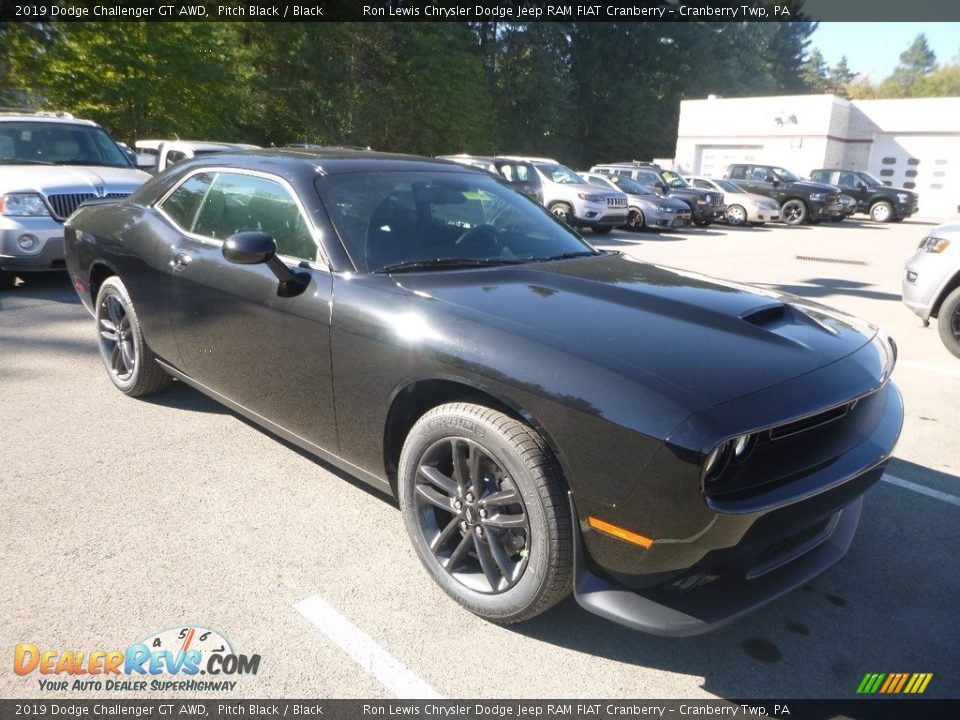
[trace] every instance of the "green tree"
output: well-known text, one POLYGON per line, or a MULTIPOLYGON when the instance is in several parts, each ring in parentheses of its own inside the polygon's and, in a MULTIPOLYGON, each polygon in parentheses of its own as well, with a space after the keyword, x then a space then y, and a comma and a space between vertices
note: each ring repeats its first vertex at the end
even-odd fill
POLYGON ((98 121, 109 127, 118 138, 127 140, 148 135, 210 136, 232 138, 235 132, 236 91, 243 82, 233 55, 231 30, 227 24, 211 23, 92 22, 56 24, 53 43, 43 60, 38 79, 45 106, 69 111, 98 121))
POLYGON ((900 61, 892 75, 883 82, 880 90, 881 94, 887 97, 912 97, 914 87, 921 78, 932 71, 936 63, 936 55, 929 46, 925 35, 920 33, 900 56, 900 61))
POLYGON ((827 92, 830 86, 829 70, 826 62, 820 50, 815 48, 809 55, 802 65, 800 73, 805 88, 811 92, 818 93, 827 92))
POLYGON ((831 68, 827 75, 827 92, 844 97, 849 95, 847 88, 852 81, 857 77, 857 73, 853 72, 849 67, 847 58, 844 54, 835 66, 831 68))

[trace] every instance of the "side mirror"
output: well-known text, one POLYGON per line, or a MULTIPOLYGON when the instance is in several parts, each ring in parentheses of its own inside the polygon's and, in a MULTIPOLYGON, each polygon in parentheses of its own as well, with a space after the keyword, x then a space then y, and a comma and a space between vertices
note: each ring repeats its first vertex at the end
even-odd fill
POLYGON ((234 234, 227 238, 222 247, 222 255, 228 262, 243 265, 265 264, 273 273, 279 282, 278 295, 282 297, 291 297, 301 294, 309 284, 311 275, 305 272, 293 273, 276 255, 277 245, 271 235, 258 231, 248 231, 234 234))
POLYGON ((276 254, 276 243, 270 235, 257 231, 248 231, 234 234, 228 237, 222 247, 222 253, 224 258, 233 263, 246 265, 266 263, 268 259, 276 254))
POLYGON ((775 178, 771 175, 767 175, 764 179, 764 182, 771 183, 775 183, 777 182, 775 178))
POLYGON ((779 187, 781 183, 780 182, 779 180, 775 179, 771 179, 771 180, 773 187, 779 187))
POLYGON ((670 189, 668 185, 663 183, 660 183, 659 185, 661 189, 664 194, 669 194, 670 189))
POLYGON ((138 169, 149 170, 155 168, 157 161, 157 157, 146 153, 139 153, 135 155, 135 164, 138 169))
POLYGON ((857 183, 857 189, 862 190, 868 190, 868 186, 862 181, 857 183))

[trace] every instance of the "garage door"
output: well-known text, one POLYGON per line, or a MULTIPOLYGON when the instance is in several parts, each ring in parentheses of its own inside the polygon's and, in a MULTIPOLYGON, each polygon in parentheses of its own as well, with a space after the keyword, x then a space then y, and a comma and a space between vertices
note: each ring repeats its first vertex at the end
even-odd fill
POLYGON ((696 166, 693 173, 710 177, 722 177, 728 165, 735 163, 747 163, 757 161, 762 149, 761 145, 741 145, 737 146, 698 146, 696 166))
POLYGON ((903 187, 920 193, 919 214, 934 218, 944 218, 955 214, 960 200, 960 134, 950 135, 906 135, 878 134, 872 147, 869 171, 885 182, 897 187, 903 187))

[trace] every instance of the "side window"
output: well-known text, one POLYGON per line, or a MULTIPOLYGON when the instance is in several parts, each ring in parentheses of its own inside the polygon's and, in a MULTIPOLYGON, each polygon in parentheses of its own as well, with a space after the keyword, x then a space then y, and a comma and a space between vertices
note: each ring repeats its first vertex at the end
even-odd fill
POLYGON ((316 259, 317 248, 299 206, 288 190, 278 182, 267 178, 236 173, 223 172, 218 174, 215 181, 209 189, 197 215, 193 230, 197 234, 222 240, 236 233, 246 231, 260 231, 272 236, 276 243, 278 254, 312 261, 316 259))
POLYGON ((189 158, 185 152, 176 150, 170 150, 166 156, 166 161, 167 167, 180 163, 189 158))
POLYGON ((214 179, 213 173, 200 173, 192 176, 163 201, 159 206, 180 228, 189 232, 194 230, 198 210, 214 179))
POLYGON ((589 183, 595 185, 603 187, 607 187, 605 182, 602 179, 594 177, 587 178, 589 183))
POLYGON ((746 170, 745 166, 739 165, 741 166, 734 166, 730 171, 729 177, 732 179, 739 179, 741 180, 746 179, 746 170))
POLYGON ((701 189, 711 190, 713 189, 711 185, 705 181, 696 178, 693 182, 694 187, 701 189))
POLYGON ((852 173, 848 172, 840 173, 839 180, 839 185, 846 187, 853 188, 857 187, 858 182, 858 178, 852 173))

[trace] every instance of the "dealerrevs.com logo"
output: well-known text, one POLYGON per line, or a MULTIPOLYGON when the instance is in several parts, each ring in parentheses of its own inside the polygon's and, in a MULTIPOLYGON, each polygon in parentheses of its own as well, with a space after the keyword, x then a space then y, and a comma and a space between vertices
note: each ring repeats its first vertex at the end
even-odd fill
POLYGON ((13 667, 16 674, 22 676, 40 675, 37 680, 41 690, 48 691, 231 691, 238 684, 232 677, 257 674, 261 659, 260 655, 237 654, 228 639, 215 630, 198 626, 165 629, 129 646, 124 650, 43 649, 32 643, 19 643, 14 650, 13 667))

